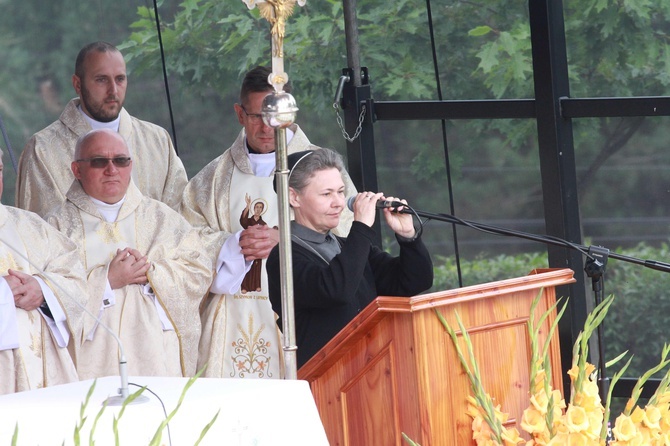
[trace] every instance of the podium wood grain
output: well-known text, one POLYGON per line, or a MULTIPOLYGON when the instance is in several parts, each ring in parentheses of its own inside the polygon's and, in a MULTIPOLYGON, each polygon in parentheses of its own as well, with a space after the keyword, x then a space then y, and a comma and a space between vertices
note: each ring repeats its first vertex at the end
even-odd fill
MULTIPOLYGON (((527 324, 533 299, 541 292, 543 297, 536 310, 536 320, 556 301, 555 287, 575 282, 570 269, 545 269, 532 271, 528 276, 406 298, 380 296, 367 307, 298 371, 298 378, 309 382, 331 446, 390 445, 403 445, 402 432, 422 445, 475 445, 471 438, 471 420, 466 414, 466 397, 471 394, 469 382, 461 367, 451 340, 436 316, 435 310, 439 310, 453 328, 459 328, 454 315, 457 311, 471 338, 485 388, 511 417, 507 424, 518 426, 523 410, 528 406, 530 346, 527 324)), ((554 388, 562 389, 562 382, 558 333, 550 341, 550 354, 554 388)), ((543 324, 540 335, 542 343, 555 317, 555 311, 543 324)))

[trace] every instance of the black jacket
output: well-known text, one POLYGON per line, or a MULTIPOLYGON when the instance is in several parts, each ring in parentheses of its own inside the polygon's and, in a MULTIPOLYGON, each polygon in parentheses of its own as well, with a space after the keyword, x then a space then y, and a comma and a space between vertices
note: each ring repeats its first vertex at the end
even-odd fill
MULTIPOLYGON (((408 242, 398 238, 400 253, 397 258, 373 246, 374 230, 363 223, 354 221, 347 239, 337 237, 341 246, 341 253, 334 257, 329 264, 313 252, 293 241, 292 245, 294 298, 298 368, 307 361, 377 296, 413 296, 432 287, 433 269, 429 253, 420 238, 408 242)), ((277 245, 266 260, 269 285, 269 296, 273 309, 279 316, 278 323, 281 329, 281 298, 279 250, 277 245)))

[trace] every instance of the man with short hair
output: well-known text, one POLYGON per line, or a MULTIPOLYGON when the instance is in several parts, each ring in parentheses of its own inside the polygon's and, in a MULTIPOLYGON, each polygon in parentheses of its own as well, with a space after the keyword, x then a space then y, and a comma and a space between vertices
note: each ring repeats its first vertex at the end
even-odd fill
POLYGON ((183 165, 175 151, 170 137, 166 130, 156 125, 133 117, 123 108, 127 85, 126 65, 122 55, 117 48, 107 42, 94 42, 82 48, 77 56, 72 84, 79 97, 71 100, 67 105, 57 121, 35 134, 27 143, 20 157, 16 183, 16 206, 39 214, 44 217, 52 208, 61 204, 73 179, 69 167, 77 138, 92 129, 107 128, 118 132, 128 141, 133 157, 133 180, 142 193, 178 209, 183 189, 188 179, 183 165))
MULTIPOLYGON (((215 278, 201 310, 203 327, 198 364, 208 364, 205 377, 280 378, 282 362, 280 337, 276 327, 275 316, 269 301, 265 261, 271 250, 279 242, 277 197, 273 187, 275 164, 275 130, 264 123, 261 116, 263 99, 274 90, 268 81, 271 71, 267 67, 258 66, 246 74, 241 87, 240 100, 234 107, 238 121, 243 127, 233 145, 211 162, 190 180, 184 191, 181 212, 192 225, 199 228, 208 253, 215 264, 215 278), (264 224, 248 224, 254 210, 264 224), (260 260, 263 267, 251 267, 260 260)), ((311 144, 298 125, 294 124, 287 129, 288 153, 319 148, 311 144)), ((337 233, 345 236, 352 222, 352 213, 346 209, 337 233)), ((346 195, 354 195, 356 191, 349 177, 345 173, 346 195)), ((290 85, 285 85, 284 90, 290 93, 290 85)))
MULTIPOLYGON (((76 357, 81 331, 83 309, 86 299, 86 286, 83 266, 79 262, 77 246, 33 213, 0 204, 0 394, 30 390, 79 380, 72 357, 76 357)), ((0 151, 0 196, 2 192, 2 151, 0 151)))
MULTIPOLYGON (((142 195, 131 179, 134 161, 122 136, 108 128, 89 131, 77 141, 71 168, 75 178, 67 194, 66 202, 47 216, 47 220, 78 245, 82 262, 86 268, 90 293, 86 307, 120 338, 128 364, 128 374, 150 376, 193 376, 196 371, 197 350, 200 333, 199 305, 211 282, 211 261, 202 251, 198 234, 183 217, 165 204, 142 195)), ((81 380, 118 373, 120 359, 117 342, 91 318, 84 323, 84 340, 77 368, 81 380)))

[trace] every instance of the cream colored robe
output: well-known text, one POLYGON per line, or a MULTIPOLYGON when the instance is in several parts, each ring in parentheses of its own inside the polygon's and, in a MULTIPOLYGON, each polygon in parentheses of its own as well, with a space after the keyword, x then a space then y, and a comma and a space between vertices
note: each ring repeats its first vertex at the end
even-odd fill
MULTIPOLYGON (((106 223, 78 181, 74 181, 68 193, 66 203, 47 217, 48 221, 77 243, 83 263, 87 271, 90 294, 87 306, 95 315, 102 313, 102 321, 119 336, 128 362, 128 373, 132 375, 157 376, 193 376, 196 371, 197 352, 201 326, 198 311, 200 302, 210 286, 212 275, 211 262, 203 251, 197 232, 178 213, 162 203, 143 196, 131 180, 125 199, 115 223, 106 223), (152 265, 147 274, 151 287, 175 330, 163 330, 154 301, 143 293, 142 285, 130 285, 113 291, 116 303, 101 310, 109 265, 117 248, 133 247, 147 256, 152 265)), ((117 345, 113 337, 93 321, 85 320, 81 353, 77 368, 81 379, 118 374, 119 357, 117 345), (93 340, 87 340, 94 328, 93 340)))
MULTIPOLYGON (((10 268, 22 271, 41 278, 54 293, 67 317, 67 328, 70 333, 70 347, 72 354, 76 357, 77 338, 82 329, 83 307, 86 301, 86 286, 83 267, 79 259, 76 245, 50 226, 35 214, 0 204, 0 275, 5 276, 10 268), (23 258, 21 254, 28 258, 30 262, 23 258)), ((19 333, 19 348, 0 351, 0 394, 22 391, 71 382, 78 380, 73 361, 67 347, 59 347, 41 313, 37 310, 27 311, 16 308, 19 333)))
MULTIPOLYGON (((74 178, 70 168, 74 153, 75 143, 80 136, 92 129, 78 109, 79 99, 75 98, 69 102, 57 121, 32 136, 21 153, 16 183, 15 203, 17 207, 35 212, 43 217, 54 207, 61 205, 74 178)), ((187 182, 187 176, 182 162, 176 154, 170 137, 166 130, 156 125, 130 116, 126 110, 122 109, 120 115, 119 133, 127 140, 133 162, 132 178, 136 185, 145 196, 164 202, 174 209, 178 210, 183 189, 187 182)))
MULTIPOLYGON (((263 259, 261 291, 238 292, 232 295, 225 295, 209 293, 201 309, 203 329, 200 344, 198 367, 208 363, 204 376, 230 378, 280 378, 282 365, 281 338, 276 325, 276 318, 268 298, 267 276, 263 259)), ((206 245, 208 254, 215 264, 222 245, 229 236, 241 229, 239 222, 241 212, 245 205, 244 197, 247 192, 254 201, 260 199, 267 203, 269 208, 263 215, 264 220, 270 227, 277 226, 277 198, 271 186, 274 174, 269 177, 254 177, 245 143, 245 135, 243 129, 231 147, 211 162, 190 180, 184 191, 181 212, 193 226, 201 228, 201 235, 206 245)), ((294 124, 294 135, 287 147, 288 153, 320 148, 311 144, 302 130, 294 124)), ((354 215, 347 209, 343 214, 337 233, 344 236, 348 233, 354 215)), ((345 173, 346 196, 354 195, 356 190, 349 177, 345 173)))

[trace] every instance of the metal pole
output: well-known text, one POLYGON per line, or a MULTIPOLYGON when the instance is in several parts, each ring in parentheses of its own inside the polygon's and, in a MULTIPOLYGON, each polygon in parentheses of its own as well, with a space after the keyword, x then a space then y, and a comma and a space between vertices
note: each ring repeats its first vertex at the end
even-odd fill
POLYGON ((288 169, 286 128, 293 124, 298 110, 294 99, 290 94, 283 91, 283 87, 288 81, 288 75, 284 72, 283 43, 286 19, 291 15, 295 4, 304 5, 306 0, 257 1, 251 0, 243 0, 249 9, 259 6, 261 16, 268 20, 271 25, 272 71, 267 82, 274 87, 274 92, 263 98, 262 113, 264 123, 275 130, 275 148, 276 158, 275 177, 277 185, 277 193, 279 216, 279 231, 280 277, 282 312, 282 323, 285 379, 297 379, 297 367, 294 313, 292 257, 290 233, 290 214, 288 192, 288 169))
POLYGON ((280 240, 279 244, 281 280, 282 322, 284 360, 285 370, 285 379, 297 379, 297 364, 293 296, 292 255, 290 236, 290 208, 288 198, 288 176, 289 172, 287 158, 286 128, 275 128, 276 157, 276 168, 275 172, 279 210, 279 230, 280 240))
POLYGON ((362 85, 360 58, 360 51, 356 11, 356 0, 343 0, 343 8, 345 35, 345 39, 347 56, 347 64, 352 72, 352 82, 353 86, 357 87, 362 85))
POLYGON ((263 98, 262 113, 265 124, 273 128, 275 136, 275 149, 276 157, 275 176, 277 187, 278 212, 280 268, 280 277, 282 312, 283 349, 284 353, 284 379, 297 379, 297 367, 294 316, 293 281, 292 258, 290 227, 290 212, 288 178, 289 173, 288 162, 286 129, 294 122, 298 109, 295 103, 295 99, 289 93, 275 91, 263 98))

